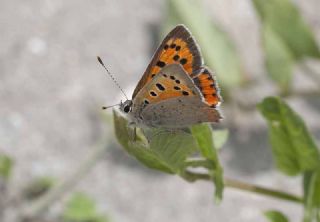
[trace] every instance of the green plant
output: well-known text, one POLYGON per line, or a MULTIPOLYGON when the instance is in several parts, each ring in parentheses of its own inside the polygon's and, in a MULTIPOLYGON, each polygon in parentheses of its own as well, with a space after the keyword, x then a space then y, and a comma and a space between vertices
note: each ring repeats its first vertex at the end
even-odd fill
MULTIPOLYGON (((183 131, 172 132, 160 129, 138 129, 136 141, 132 139, 133 129, 129 127, 127 119, 114 110, 113 114, 115 131, 117 139, 127 152, 147 167, 172 175, 177 175, 186 181, 191 182, 202 180, 212 183, 215 187, 214 198, 217 203, 223 200, 224 189, 233 188, 293 202, 304 208, 304 222, 320 222, 320 169, 319 148, 301 117, 282 99, 278 97, 268 97, 258 104, 258 109, 267 122, 270 144, 275 164, 279 171, 289 177, 300 176, 304 179, 301 183, 304 192, 302 196, 292 194, 276 189, 259 186, 225 177, 219 159, 218 153, 228 138, 228 130, 212 130, 208 124, 195 125, 183 131), (202 168, 201 173, 193 168, 202 168)), ((311 29, 300 14, 298 8, 289 0, 252 0, 253 5, 261 21, 261 36, 266 70, 270 78, 279 90, 278 96, 288 97, 297 95, 304 96, 315 95, 319 97, 320 93, 319 89, 303 93, 295 91, 292 86, 294 69, 296 65, 300 65, 304 73, 320 85, 320 75, 312 70, 306 63, 306 58, 311 57, 319 61, 320 55, 319 48, 311 29)), ((224 30, 206 12, 200 1, 194 0, 167 0, 168 10, 162 33, 179 23, 185 24, 193 33, 201 46, 203 55, 208 66, 217 72, 218 79, 227 104, 235 105, 238 101, 233 92, 234 87, 241 90, 253 83, 248 79, 235 45, 224 30)), ((101 158, 107 149, 105 138, 101 143, 84 162, 80 163, 71 176, 64 178, 56 184, 52 184, 51 180, 40 180, 36 183, 32 184, 28 193, 33 194, 22 211, 20 221, 39 217, 49 207, 78 183, 101 158)), ((62 217, 63 222, 82 222, 86 221, 103 222, 109 220, 99 213, 93 200, 85 194, 75 193, 63 210, 62 217)), ((8 156, 0 155, 0 182, 9 180, 12 169, 12 161, 8 156)), ((289 222, 288 218, 276 208, 265 212, 265 217, 274 222, 289 222)), ((252 106, 256 110, 255 102, 252 106)))
POLYGON ((2 178, 6 180, 8 180, 11 174, 13 163, 12 159, 8 156, 6 155, 0 154, 0 179, 2 178))
POLYGON ((54 178, 46 176, 42 176, 44 177, 38 177, 34 179, 24 188, 23 193, 24 198, 29 199, 27 200, 32 200, 42 196, 44 194, 54 186, 55 182, 54 178))
MULTIPOLYGON (((320 178, 319 169, 320 165, 319 152, 317 147, 300 116, 295 112, 283 101, 279 98, 275 97, 268 97, 257 106, 268 123, 270 142, 277 168, 286 175, 291 176, 304 175, 304 187, 305 192, 303 197, 299 197, 282 191, 277 191, 273 189, 256 186, 231 179, 223 178, 223 170, 219 162, 217 151, 213 141, 211 128, 206 124, 192 126, 190 130, 174 132, 156 129, 145 132, 139 131, 136 142, 132 140, 133 129, 129 125, 127 119, 117 112, 114 112, 114 122, 116 135, 120 143, 126 150, 130 154, 146 166, 150 168, 171 174, 177 174, 187 181, 192 182, 199 180, 208 180, 213 182, 216 188, 215 197, 218 202, 222 200, 223 186, 254 192, 261 194, 296 202, 304 205, 305 211, 305 221, 314 221, 319 217, 320 207, 319 193, 320 191, 320 178), (195 167, 200 167, 206 169, 208 173, 197 173, 191 170, 195 167)), ((266 213, 269 219, 280 218, 283 222, 285 217, 274 211, 266 213)))
POLYGON ((74 193, 67 204, 64 210, 62 218, 63 218, 63 222, 89 222, 87 221, 94 222, 107 222, 109 221, 106 216, 102 215, 97 211, 95 202, 90 197, 83 193, 74 193))
MULTIPOLYGON (((114 112, 114 123, 117 138, 126 151, 146 166, 166 173, 178 175, 187 181, 205 180, 212 181, 215 186, 215 198, 218 202, 222 200, 224 187, 231 187, 296 202, 304 206, 304 222, 320 221, 320 170, 319 148, 312 137, 301 117, 294 111, 280 97, 267 97, 258 105, 258 109, 266 120, 268 124, 270 145, 277 169, 284 174, 291 177, 296 176, 303 176, 302 186, 304 193, 302 197, 269 188, 261 187, 227 178, 223 176, 223 169, 219 162, 217 141, 226 139, 226 135, 212 138, 215 133, 207 124, 197 125, 185 131, 173 132, 157 129, 145 131, 139 131, 137 141, 131 141, 132 130, 129 126, 127 120, 116 112, 114 112), (191 168, 205 168, 208 173, 198 173, 191 168)), ((318 82, 319 77, 305 65, 305 59, 309 57, 320 58, 320 52, 312 32, 300 14, 297 8, 288 0, 273 0, 269 1, 253 0, 254 5, 261 20, 261 29, 262 39, 265 55, 265 65, 270 77, 278 86, 280 90, 280 95, 294 95, 292 88, 292 80, 294 65, 301 64, 305 72, 318 82)), ((204 56, 209 66, 214 66, 222 86, 224 93, 228 95, 232 87, 241 85, 244 79, 244 72, 241 67, 240 60, 232 43, 226 35, 205 13, 199 2, 191 0, 184 1, 176 0, 168 0, 168 14, 164 31, 179 23, 184 23, 190 28, 202 47, 204 56), (225 61, 232 61, 226 66, 225 61)), ((275 210, 265 212, 266 217, 272 221, 289 221, 282 213, 275 210)))

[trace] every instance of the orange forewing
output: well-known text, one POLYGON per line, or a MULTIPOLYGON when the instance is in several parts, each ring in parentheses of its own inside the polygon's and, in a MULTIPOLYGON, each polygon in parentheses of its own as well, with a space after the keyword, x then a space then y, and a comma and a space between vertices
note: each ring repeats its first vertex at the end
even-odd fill
POLYGON ((147 82, 151 80, 153 77, 152 73, 153 74, 157 74, 165 65, 174 64, 181 64, 186 72, 190 75, 193 73, 192 65, 193 63, 193 56, 185 41, 183 41, 180 37, 179 39, 175 39, 171 38, 167 43, 165 48, 161 52, 158 60, 162 62, 163 62, 164 66, 162 67, 156 64, 151 68, 151 74, 148 78, 147 82), (171 47, 171 46, 175 46, 176 47, 171 47), (185 63, 183 62, 186 61, 185 63))
POLYGON ((156 75, 166 66, 172 64, 181 64, 186 72, 192 77, 199 73, 203 63, 201 55, 199 50, 195 41, 184 25, 179 25, 171 31, 165 38, 153 57, 151 62, 147 68, 144 74, 140 80, 133 94, 132 98, 134 98, 139 91, 144 86, 156 75))

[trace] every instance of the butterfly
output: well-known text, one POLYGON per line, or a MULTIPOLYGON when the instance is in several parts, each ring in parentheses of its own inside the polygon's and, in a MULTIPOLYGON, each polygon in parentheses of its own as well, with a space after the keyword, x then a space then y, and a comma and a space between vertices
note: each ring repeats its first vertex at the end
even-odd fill
POLYGON ((135 89, 132 96, 132 100, 128 100, 120 104, 120 110, 128 115, 133 124, 140 126, 155 127, 160 127, 170 129, 183 128, 192 125, 205 122, 218 122, 222 118, 220 113, 217 109, 222 100, 217 82, 215 77, 209 69, 203 65, 203 60, 198 45, 188 29, 183 25, 178 25, 166 36, 156 51, 151 61, 135 89))

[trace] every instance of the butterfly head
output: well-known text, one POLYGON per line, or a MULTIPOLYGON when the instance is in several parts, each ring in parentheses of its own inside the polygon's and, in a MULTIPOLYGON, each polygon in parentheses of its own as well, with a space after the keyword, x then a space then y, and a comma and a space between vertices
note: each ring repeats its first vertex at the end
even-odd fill
POLYGON ((127 113, 131 112, 132 108, 132 100, 126 100, 123 104, 121 101, 120 106, 120 110, 125 113, 127 113))

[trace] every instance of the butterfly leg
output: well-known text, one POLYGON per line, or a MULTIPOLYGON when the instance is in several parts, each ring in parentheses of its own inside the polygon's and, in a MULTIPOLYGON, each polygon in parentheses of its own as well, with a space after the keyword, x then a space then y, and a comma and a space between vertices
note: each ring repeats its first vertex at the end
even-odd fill
POLYGON ((137 139, 137 130, 136 126, 134 126, 133 131, 133 141, 135 142, 137 139))
POLYGON ((131 122, 128 124, 128 128, 130 128, 128 129, 130 133, 130 139, 135 142, 137 139, 137 128, 135 123, 133 122, 131 122), (132 127, 133 129, 132 131, 131 129, 132 127))

